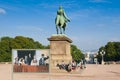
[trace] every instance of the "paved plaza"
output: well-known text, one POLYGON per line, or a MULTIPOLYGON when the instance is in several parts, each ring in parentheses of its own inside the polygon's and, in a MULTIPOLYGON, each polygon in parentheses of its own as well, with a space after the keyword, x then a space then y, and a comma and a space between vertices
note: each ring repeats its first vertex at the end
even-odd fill
POLYGON ((120 65, 118 64, 106 65, 102 65, 88 64, 86 69, 82 70, 77 70, 78 73, 77 74, 73 72, 69 73, 65 72, 67 73, 42 73, 44 74, 38 73, 16 73, 12 74, 12 65, 10 64, 0 64, 0 80, 13 80, 11 79, 16 80, 120 80, 120 65))

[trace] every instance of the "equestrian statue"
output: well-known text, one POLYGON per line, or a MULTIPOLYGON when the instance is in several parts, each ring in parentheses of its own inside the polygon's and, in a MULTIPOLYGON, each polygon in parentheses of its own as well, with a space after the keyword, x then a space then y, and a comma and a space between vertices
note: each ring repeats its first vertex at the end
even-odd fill
POLYGON ((65 12, 62 8, 62 6, 60 6, 58 12, 57 10, 57 15, 55 19, 55 22, 57 34, 61 34, 65 34, 65 30, 67 25, 67 22, 70 22, 70 19, 66 16, 65 12), (60 29, 60 33, 59 32, 60 29))

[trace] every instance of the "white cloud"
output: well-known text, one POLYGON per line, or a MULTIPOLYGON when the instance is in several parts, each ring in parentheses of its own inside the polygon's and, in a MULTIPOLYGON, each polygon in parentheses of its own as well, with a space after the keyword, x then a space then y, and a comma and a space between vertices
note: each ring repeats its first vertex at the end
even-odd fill
POLYGON ((120 38, 118 37, 113 37, 107 41, 111 42, 120 42, 120 38))
POLYGON ((48 3, 41 3, 36 6, 40 6, 44 8, 59 8, 59 6, 63 6, 63 8, 71 8, 71 6, 79 6, 77 2, 75 1, 70 0, 72 1, 67 1, 67 0, 63 2, 57 1, 55 3, 51 3, 51 5, 48 3))
POLYGON ((18 26, 17 28, 20 32, 21 30, 21 33, 24 33, 32 35, 39 34, 37 35, 43 34, 44 35, 48 35, 50 33, 48 31, 43 28, 45 27, 39 26, 27 26, 29 25, 25 26, 26 25, 22 26, 18 26))
POLYGON ((0 9, 0 14, 6 14, 6 13, 5 9, 1 8, 0 9))
POLYGON ((105 0, 89 0, 89 2, 98 3, 111 3, 109 1, 105 0))
POLYGON ((17 28, 21 30, 27 31, 25 30, 30 31, 43 31, 43 29, 39 27, 33 26, 18 26, 17 28))

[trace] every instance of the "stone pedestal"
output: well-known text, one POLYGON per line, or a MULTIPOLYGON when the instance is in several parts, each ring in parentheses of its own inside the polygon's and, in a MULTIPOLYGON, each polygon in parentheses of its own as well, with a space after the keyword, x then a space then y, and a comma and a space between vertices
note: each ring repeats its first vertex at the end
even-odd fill
POLYGON ((55 68, 57 67, 55 66, 59 63, 60 64, 63 62, 67 64, 72 61, 72 57, 70 51, 70 43, 72 43, 72 40, 66 36, 64 35, 54 35, 49 38, 48 39, 50 42, 50 66, 51 70, 55 68))

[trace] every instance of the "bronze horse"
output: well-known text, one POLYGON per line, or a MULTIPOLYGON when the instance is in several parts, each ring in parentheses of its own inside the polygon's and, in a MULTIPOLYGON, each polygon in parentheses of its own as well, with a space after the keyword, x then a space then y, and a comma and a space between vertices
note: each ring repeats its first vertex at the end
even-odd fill
POLYGON ((68 19, 63 9, 62 10, 62 6, 60 6, 58 12, 57 10, 57 15, 55 21, 57 34, 59 34, 59 28, 60 30, 60 34, 65 34, 65 29, 68 21, 69 22, 70 22, 69 17, 68 19))

